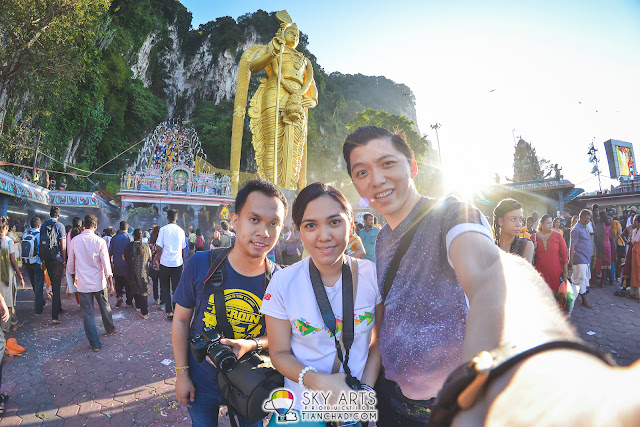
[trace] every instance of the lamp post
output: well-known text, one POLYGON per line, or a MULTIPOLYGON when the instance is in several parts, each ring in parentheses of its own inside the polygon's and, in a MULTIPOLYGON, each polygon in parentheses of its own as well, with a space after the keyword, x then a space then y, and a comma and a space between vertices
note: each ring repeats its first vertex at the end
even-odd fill
POLYGON ((441 173, 442 186, 443 196, 446 196, 446 189, 445 180, 442 161, 441 154, 440 144, 439 141, 438 130, 441 126, 441 124, 437 123, 435 124, 430 126, 431 128, 435 130, 438 147, 439 161, 441 173))

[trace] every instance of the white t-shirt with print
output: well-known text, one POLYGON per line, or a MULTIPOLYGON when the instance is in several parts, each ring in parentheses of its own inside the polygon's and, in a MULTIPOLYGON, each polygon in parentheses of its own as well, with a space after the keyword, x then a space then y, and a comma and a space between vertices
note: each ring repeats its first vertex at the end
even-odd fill
POLYGON ((161 228, 156 243, 156 245, 162 248, 160 264, 169 267, 180 267, 183 263, 183 249, 187 246, 185 233, 176 223, 169 223, 161 228))
MULTIPOLYGON (((330 374, 332 369, 336 353, 334 340, 324 323, 315 296, 309 274, 309 258, 306 258, 274 274, 263 298, 261 309, 263 314, 279 319, 288 320, 291 325, 291 346, 293 355, 305 366, 313 366, 320 373, 330 374)), ((353 376, 361 379, 368 355, 371 334, 375 321, 375 308, 382 300, 376 281, 375 264, 367 260, 358 260, 358 286, 354 306, 354 327, 355 337, 350 352, 349 366, 353 376)), ((342 332, 342 276, 333 287, 325 287, 333 311, 338 321, 338 340, 342 332)), ((298 383, 285 378, 285 387, 292 391, 295 396, 293 408, 297 410, 302 409, 302 391, 298 383)), ((339 372, 344 372, 342 365, 339 372)), ((347 257, 351 263, 352 258, 347 257)))

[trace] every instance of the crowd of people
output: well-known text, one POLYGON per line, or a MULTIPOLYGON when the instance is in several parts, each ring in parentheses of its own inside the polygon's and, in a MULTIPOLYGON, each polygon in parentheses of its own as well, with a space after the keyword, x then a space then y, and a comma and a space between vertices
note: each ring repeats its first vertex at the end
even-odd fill
POLYGON ((180 163, 192 168, 194 161, 189 142, 189 129, 176 124, 160 124, 154 135, 156 142, 156 147, 150 159, 149 167, 157 169, 161 169, 165 166, 165 162, 174 163, 180 163))
POLYGON ((586 296, 591 286, 616 286, 615 295, 633 298, 640 302, 640 259, 635 259, 636 254, 640 254, 640 245, 635 245, 640 239, 640 232, 636 232, 640 225, 635 223, 638 210, 636 206, 622 207, 612 207, 602 211, 597 203, 573 216, 569 208, 564 208, 560 217, 544 215, 540 218, 538 212, 533 211, 531 216, 524 219, 521 205, 513 199, 505 199, 499 203, 494 212, 493 226, 496 244, 504 250, 521 256, 531 262, 544 278, 554 295, 565 280, 570 280, 574 284, 580 286, 583 306, 591 308, 586 296))
MULTIPOLYGON (((622 390, 625 403, 608 412, 606 420, 614 425, 637 425, 640 421, 640 405, 628 390, 635 386, 636 367, 620 368, 580 340, 552 297, 568 278, 579 286, 585 308, 589 286, 607 286, 624 276, 637 297, 640 280, 640 243, 640 218, 635 209, 601 213, 596 205, 573 216, 567 209, 557 220, 548 215, 525 217, 521 204, 512 199, 501 201, 494 211, 493 226, 477 208, 453 198, 438 200, 420 196, 413 182, 418 165, 404 135, 369 125, 349 134, 343 148, 347 171, 360 196, 387 221, 385 227, 376 227, 374 215, 365 213, 362 224, 356 224, 353 208, 339 189, 317 182, 301 190, 291 208, 292 226, 284 227, 289 205, 281 190, 268 180, 253 179, 238 192, 230 222, 223 222, 209 232, 178 227, 176 210, 167 210, 167 225, 149 230, 133 229, 123 220, 118 231, 106 229, 100 237, 96 216, 88 215, 65 234, 56 206, 51 208, 51 218, 40 226, 34 217, 31 229, 39 231, 39 253, 53 285, 52 322, 60 323, 60 282, 68 273, 68 287, 77 292, 87 338, 94 352, 102 348, 93 315, 93 298, 97 299, 107 336, 116 333, 107 296, 116 296, 116 306, 136 307, 146 319, 150 293, 171 321, 176 378, 175 391, 178 402, 188 407, 193 426, 217 426, 220 405, 229 404, 234 387, 220 386, 240 379, 218 374, 227 370, 209 345, 206 358, 196 357, 189 345, 208 328, 221 333, 220 342, 240 360, 268 350, 271 362, 295 397, 292 408, 299 420, 288 425, 326 426, 326 421, 300 422, 304 391, 330 392, 333 396, 359 389, 376 394, 379 426, 456 425, 514 425, 533 420, 542 425, 556 424, 559 410, 581 426, 601 419, 599 394, 588 389, 622 390), (569 366, 585 375, 570 381, 557 382, 569 366)), ((264 421, 240 416, 240 409, 228 408, 242 426, 260 426, 264 421)), ((3 322, 11 322, 11 310, 4 292, 0 301, 3 322)), ((346 419, 342 425, 361 426, 357 419, 346 419)), ((8 229, 0 218, 3 241, 8 229)), ((37 294, 34 310, 43 312, 37 294)))

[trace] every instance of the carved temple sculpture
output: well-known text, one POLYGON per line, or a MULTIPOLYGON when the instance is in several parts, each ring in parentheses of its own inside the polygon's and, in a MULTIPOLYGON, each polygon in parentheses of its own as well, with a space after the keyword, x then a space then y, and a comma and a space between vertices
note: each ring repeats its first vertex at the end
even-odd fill
POLYGON ((247 96, 251 74, 264 70, 268 78, 261 78, 260 85, 250 101, 249 112, 252 139, 259 176, 269 179, 281 188, 291 190, 303 188, 306 184, 306 164, 308 109, 317 106, 318 93, 314 80, 312 62, 296 49, 299 41, 300 32, 286 11, 280 11, 276 15, 281 27, 274 37, 267 45, 257 45, 250 48, 241 56, 234 107, 230 168, 233 194, 237 193, 238 187, 241 147, 247 96))

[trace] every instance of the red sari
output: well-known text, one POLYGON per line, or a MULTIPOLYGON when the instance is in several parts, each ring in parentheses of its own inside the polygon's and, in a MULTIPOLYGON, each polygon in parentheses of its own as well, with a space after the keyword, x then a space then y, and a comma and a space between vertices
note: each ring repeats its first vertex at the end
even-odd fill
POLYGON ((529 238, 535 243, 535 267, 543 277, 550 288, 556 294, 561 284, 560 278, 563 273, 563 267, 568 261, 568 253, 566 244, 562 235, 558 232, 554 231, 546 241, 536 233, 529 238))

